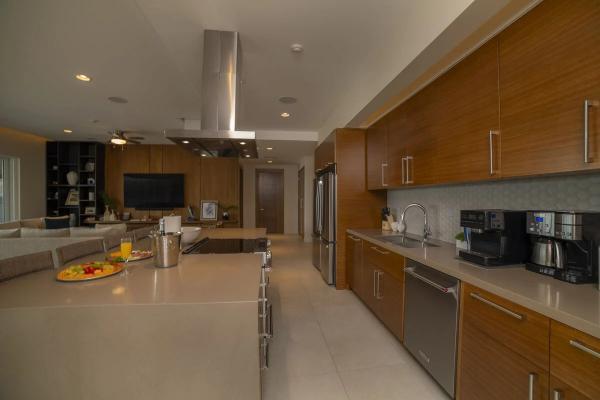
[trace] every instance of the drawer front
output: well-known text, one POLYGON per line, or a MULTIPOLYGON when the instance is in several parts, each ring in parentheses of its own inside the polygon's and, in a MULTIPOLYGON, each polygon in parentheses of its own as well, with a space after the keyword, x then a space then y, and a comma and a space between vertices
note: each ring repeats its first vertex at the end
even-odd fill
POLYGON ((404 257, 400 255, 370 242, 364 241, 364 251, 365 263, 368 263, 377 268, 381 269, 400 281, 404 281, 404 273, 403 275, 405 261, 404 257))
POLYGON ((462 315, 463 325, 473 326, 516 353, 529 360, 542 369, 549 370, 549 340, 550 322, 549 318, 471 285, 465 283, 462 287, 462 315))
POLYGON ((591 399, 600 399, 600 340, 556 321, 551 321, 551 332, 550 361, 552 375, 558 377, 565 383, 577 391, 591 399))

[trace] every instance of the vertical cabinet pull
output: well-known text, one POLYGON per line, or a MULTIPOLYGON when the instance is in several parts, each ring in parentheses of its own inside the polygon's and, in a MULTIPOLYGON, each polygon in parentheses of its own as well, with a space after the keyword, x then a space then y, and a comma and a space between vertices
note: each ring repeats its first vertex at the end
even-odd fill
POLYGON ((537 376, 538 375, 534 373, 530 373, 529 376, 529 380, 528 385, 529 383, 528 392, 528 400, 534 400, 534 392, 537 376))
POLYGON ((584 102, 584 163, 590 163, 589 150, 589 107, 597 107, 600 103, 600 102, 587 99, 584 102))
POLYGON ((377 283, 376 298, 378 299, 382 299, 383 297, 383 295, 381 293, 381 278, 384 274, 383 271, 377 271, 377 283))
POLYGON ((407 158, 403 157, 401 159, 401 173, 402 179, 401 183, 404 184, 406 183, 405 174, 406 173, 405 164, 406 159, 407 158))
POLYGON ((381 166, 381 184, 383 187, 387 187, 388 185, 385 181, 385 172, 388 165, 387 163, 382 163, 381 166))
POLYGON ((377 271, 375 270, 373 270, 373 297, 377 297, 377 271))
POLYGON ((553 395, 552 400, 562 400, 562 392, 560 390, 556 389, 554 390, 553 391, 553 395))
POLYGON ((493 137, 499 135, 499 131, 490 130, 489 133, 489 175, 492 176, 498 172, 495 168, 494 163, 494 150, 493 137))
POLYGON ((403 183, 406 184, 410 184, 414 183, 413 178, 414 180, 414 164, 413 157, 411 156, 407 156, 402 159, 403 163, 403 183), (404 168, 404 161, 406 164, 406 168, 404 168))

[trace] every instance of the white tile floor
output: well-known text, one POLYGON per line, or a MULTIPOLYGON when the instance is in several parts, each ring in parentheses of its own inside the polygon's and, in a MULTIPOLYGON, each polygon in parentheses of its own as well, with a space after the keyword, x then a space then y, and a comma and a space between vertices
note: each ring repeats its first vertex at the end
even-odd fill
POLYGON ((263 400, 448 400, 447 396, 432 379, 414 360, 395 338, 351 291, 339 291, 326 285, 318 272, 312 265, 310 244, 303 243, 298 236, 272 236, 273 265, 270 296, 273 302, 275 336, 270 347, 270 368, 263 374, 263 400))

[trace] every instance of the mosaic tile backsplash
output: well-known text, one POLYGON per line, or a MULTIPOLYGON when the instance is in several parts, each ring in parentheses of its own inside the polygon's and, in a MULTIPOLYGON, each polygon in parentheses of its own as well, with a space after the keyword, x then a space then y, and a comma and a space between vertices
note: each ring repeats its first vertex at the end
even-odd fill
MULTIPOLYGON (((488 208, 511 209, 587 210, 600 211, 600 174, 596 174, 522 179, 480 183, 393 190, 388 190, 388 205, 397 219, 406 205, 414 202, 423 204, 428 212, 429 223, 434 237, 440 240, 453 243, 455 234, 460 231, 459 220, 461 209, 484 209, 488 208)), ((407 232, 421 235, 423 231, 423 219, 421 211, 415 207, 406 212, 407 232)))

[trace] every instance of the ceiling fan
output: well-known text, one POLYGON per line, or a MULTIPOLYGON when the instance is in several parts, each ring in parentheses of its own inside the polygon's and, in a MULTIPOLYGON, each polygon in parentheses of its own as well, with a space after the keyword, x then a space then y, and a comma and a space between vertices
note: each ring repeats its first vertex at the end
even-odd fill
POLYGON ((144 140, 144 137, 140 136, 132 136, 135 132, 124 131, 120 130, 114 130, 109 132, 110 136, 109 143, 116 145, 135 144, 141 144, 140 140, 144 140))

